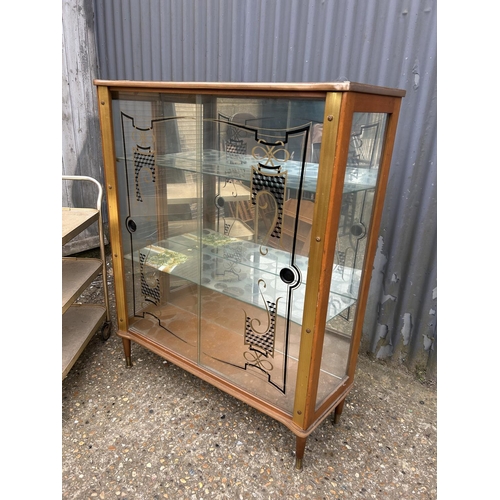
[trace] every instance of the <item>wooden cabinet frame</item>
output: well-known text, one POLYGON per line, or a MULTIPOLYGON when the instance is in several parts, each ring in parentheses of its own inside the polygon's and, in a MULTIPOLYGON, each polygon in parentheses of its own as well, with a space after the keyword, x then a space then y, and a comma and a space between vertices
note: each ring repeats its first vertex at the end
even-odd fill
MULTIPOLYGON (((333 411, 337 423, 342 411, 346 395, 352 389, 373 262, 377 241, 401 101, 405 91, 347 82, 308 84, 197 83, 108 81, 97 81, 106 185, 116 294, 119 335, 123 341, 127 366, 132 366, 131 342, 138 343, 193 374, 252 406, 284 424, 296 435, 296 467, 301 469, 307 436, 333 411), (301 323, 293 401, 293 407, 288 410, 259 395, 256 391, 232 380, 175 351, 148 334, 130 326, 131 313, 127 305, 126 250, 123 245, 124 221, 120 209, 120 197, 125 196, 120 190, 119 185, 112 101, 128 95, 132 99, 151 99, 151 95, 201 96, 199 100, 210 104, 210 114, 215 113, 217 98, 294 99, 318 99, 324 101, 322 140, 314 199, 314 213, 308 245, 308 258, 307 279, 301 323), (370 220, 362 225, 368 227, 359 287, 356 297, 356 307, 344 373, 338 385, 325 395, 318 396, 324 352, 326 324, 331 298, 331 283, 338 242, 339 221, 342 216, 342 199, 345 188, 353 131, 353 117, 357 114, 379 114, 384 116, 384 125, 375 183, 372 190, 370 220)), ((166 178, 159 163, 157 167, 159 182, 156 195, 159 200, 166 195, 166 178)), ((207 176, 203 189, 205 199, 214 188, 212 184, 216 178, 207 176)), ((213 209, 204 211, 202 224, 210 225, 213 209)), ((204 136, 217 143, 209 123, 204 136)), ((158 231, 158 239, 165 237, 163 225, 158 231)))

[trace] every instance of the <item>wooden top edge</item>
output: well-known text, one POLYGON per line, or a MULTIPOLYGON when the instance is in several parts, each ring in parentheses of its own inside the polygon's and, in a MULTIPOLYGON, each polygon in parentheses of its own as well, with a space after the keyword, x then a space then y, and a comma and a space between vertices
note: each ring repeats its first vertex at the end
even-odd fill
POLYGON ((102 80, 97 79, 93 82, 97 86, 103 86, 115 89, 126 89, 130 90, 134 89, 146 91, 151 90, 171 91, 179 90, 222 91, 226 90, 235 91, 262 91, 264 94, 266 91, 307 92, 313 92, 346 91, 366 93, 399 97, 403 97, 407 94, 405 90, 371 85, 347 81, 308 83, 292 83, 272 82, 268 83, 258 82, 177 82, 155 81, 111 80, 102 80))

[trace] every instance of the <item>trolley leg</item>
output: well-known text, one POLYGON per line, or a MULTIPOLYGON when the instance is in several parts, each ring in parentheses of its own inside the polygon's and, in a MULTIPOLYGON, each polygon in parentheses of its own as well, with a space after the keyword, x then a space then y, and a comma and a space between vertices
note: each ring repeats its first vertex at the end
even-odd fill
POLYGON ((305 450, 306 442, 307 438, 305 437, 301 437, 297 436, 296 439, 296 459, 295 468, 298 470, 302 470, 303 462, 303 458, 305 450))
POLYGON ((334 424, 338 424, 340 421, 340 417, 342 413, 344 407, 345 399, 343 399, 337 406, 334 411, 334 424))
POLYGON ((131 341, 130 339, 122 338, 122 339, 124 350, 126 364, 127 368, 132 366, 131 355, 131 341))

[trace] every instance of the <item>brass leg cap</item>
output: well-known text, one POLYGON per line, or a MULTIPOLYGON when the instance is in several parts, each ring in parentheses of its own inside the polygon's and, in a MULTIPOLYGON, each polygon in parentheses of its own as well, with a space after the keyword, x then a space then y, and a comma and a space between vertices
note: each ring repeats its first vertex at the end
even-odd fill
POLYGON ((131 357, 126 357, 126 366, 127 368, 132 367, 132 362, 131 357))

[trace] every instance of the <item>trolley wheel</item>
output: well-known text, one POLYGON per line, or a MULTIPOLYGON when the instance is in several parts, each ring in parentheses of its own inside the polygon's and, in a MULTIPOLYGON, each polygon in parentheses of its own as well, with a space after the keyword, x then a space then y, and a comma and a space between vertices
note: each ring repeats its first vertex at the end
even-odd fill
POLYGON ((101 330, 101 331, 100 335, 102 340, 105 341, 109 339, 111 331, 111 323, 109 322, 105 322, 101 330))

